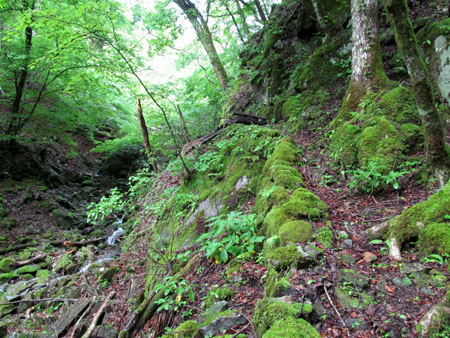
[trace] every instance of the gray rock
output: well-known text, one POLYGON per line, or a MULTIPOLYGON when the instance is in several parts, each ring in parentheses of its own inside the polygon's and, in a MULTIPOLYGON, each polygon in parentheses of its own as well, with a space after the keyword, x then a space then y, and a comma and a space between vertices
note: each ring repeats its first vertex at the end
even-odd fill
POLYGON ((210 318, 223 311, 227 309, 227 301, 223 300, 223 301, 216 302, 211 305, 205 312, 205 318, 210 318))
POLYGON ((424 287, 420 288, 420 293, 421 293, 425 295, 432 296, 434 293, 434 291, 428 288, 424 287))
POLYGON ((343 246, 347 248, 352 248, 353 246, 353 241, 350 239, 345 239, 343 242, 343 246))
POLYGON ((395 285, 402 287, 407 287, 412 286, 413 283, 412 282, 408 277, 400 278, 401 277, 396 277, 392 280, 395 285))
POLYGON ((220 315, 209 324, 205 326, 200 329, 204 336, 211 337, 224 332, 233 327, 239 325, 245 324, 246 320, 243 315, 232 312, 220 315))
POLYGON ((423 264, 416 262, 412 263, 405 263, 401 269, 402 272, 406 274, 410 273, 423 271, 427 269, 426 268, 423 264))
POLYGON ((348 318, 350 319, 346 320, 347 327, 351 328, 355 330, 368 330, 369 328, 369 324, 365 321, 363 319, 353 318, 348 318))
POLYGON ((441 304, 437 304, 430 309, 424 316, 420 321, 418 326, 419 330, 419 337, 428 337, 428 334, 431 329, 437 329, 442 328, 445 324, 445 320, 441 319, 450 316, 450 307, 441 304))

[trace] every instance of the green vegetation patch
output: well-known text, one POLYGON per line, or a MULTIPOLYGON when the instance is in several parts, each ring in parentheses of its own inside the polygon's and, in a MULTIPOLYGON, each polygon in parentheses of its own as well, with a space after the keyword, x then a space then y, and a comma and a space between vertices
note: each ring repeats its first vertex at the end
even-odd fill
POLYGON ((383 114, 391 120, 401 124, 406 123, 412 123, 418 125, 422 124, 419 116, 417 107, 415 103, 414 98, 412 91, 409 87, 402 86, 398 86, 391 90, 381 96, 379 103, 379 107, 383 112, 383 114))
POLYGON ((304 187, 305 184, 301 175, 298 170, 293 167, 284 165, 278 165, 273 167, 271 171, 271 177, 276 185, 289 189, 294 189, 300 187, 304 187))
POLYGON ((274 324, 262 337, 265 338, 290 338, 294 337, 299 338, 320 338, 321 336, 317 330, 309 323, 305 320, 301 318, 297 319, 290 317, 284 318, 277 321, 274 324))
POLYGON ((183 323, 173 330, 173 332, 162 336, 162 338, 192 338, 196 337, 199 333, 200 326, 198 322, 193 320, 190 320, 183 323))
MULTIPOLYGON (((257 302, 253 321, 259 335, 263 336, 277 321, 290 318, 295 319, 300 316, 300 310, 303 316, 308 316, 312 311, 312 306, 308 304, 295 303, 291 304, 266 298, 264 298, 257 302)), ((297 337, 294 334, 292 337, 297 337)))

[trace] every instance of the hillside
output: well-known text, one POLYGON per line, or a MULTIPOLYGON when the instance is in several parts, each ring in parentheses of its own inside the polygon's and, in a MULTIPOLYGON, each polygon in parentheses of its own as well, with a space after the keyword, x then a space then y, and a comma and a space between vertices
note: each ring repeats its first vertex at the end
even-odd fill
MULTIPOLYGON (((22 125, 8 101, 21 85, 9 79, 4 95, 0 107, 10 126, 22 126, 14 132, 2 122, 0 178, 0 337, 143 337, 186 338, 217 337, 238 338, 313 337, 450 337, 450 186, 449 179, 450 107, 450 15, 447 1, 361 1, 284 1, 274 5, 266 19, 256 6, 252 11, 237 0, 222 14, 211 4, 211 21, 236 12, 227 29, 234 23, 243 43, 230 52, 219 55, 226 65, 222 72, 204 41, 205 27, 200 17, 191 1, 175 1, 193 25, 209 68, 201 67, 180 84, 148 85, 145 72, 136 71, 144 62, 117 32, 126 19, 116 19, 117 5, 100 24, 113 28, 107 35, 94 22, 96 7, 82 1, 89 14, 76 13, 76 35, 67 46, 84 39, 83 30, 89 25, 86 55, 109 67, 60 81, 76 86, 72 101, 82 103, 83 110, 70 100, 71 91, 52 91, 22 125), (138 124, 130 101, 148 95, 138 106, 138 124), (408 4, 404 26, 398 4, 408 4), (140 128, 151 135, 142 148, 140 128), (74 117, 58 116, 58 110, 80 114, 74 117), (85 98, 81 93, 85 79, 90 84, 85 98), (262 22, 260 26, 245 28, 254 20, 262 22), (232 58, 238 49, 239 60, 232 58)), ((166 40, 175 39, 176 29, 169 24, 171 17, 163 5, 141 22, 163 35, 150 34, 156 54, 161 46, 179 49, 166 40)), ((49 34, 47 28, 24 21, 22 28, 49 34)), ((69 6, 40 8, 46 14, 69 10, 69 6)), ((23 114, 34 96, 30 88, 22 107, 23 114)), ((86 46, 82 42, 71 51, 75 55, 86 46)), ((70 47, 53 52, 56 60, 70 47)), ((145 15, 135 9, 135 22, 145 15)), ((36 33, 38 45, 46 42, 36 33)), ((39 69, 41 57, 33 60, 39 69)))

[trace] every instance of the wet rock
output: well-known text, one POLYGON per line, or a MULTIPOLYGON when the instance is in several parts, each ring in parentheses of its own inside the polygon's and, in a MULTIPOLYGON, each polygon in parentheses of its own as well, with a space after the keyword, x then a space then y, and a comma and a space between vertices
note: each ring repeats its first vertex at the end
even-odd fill
POLYGON ((229 312, 227 311, 219 315, 209 324, 205 326, 200 329, 204 336, 211 337, 224 332, 233 327, 238 325, 242 325, 246 323, 245 317, 240 314, 233 312, 229 312))

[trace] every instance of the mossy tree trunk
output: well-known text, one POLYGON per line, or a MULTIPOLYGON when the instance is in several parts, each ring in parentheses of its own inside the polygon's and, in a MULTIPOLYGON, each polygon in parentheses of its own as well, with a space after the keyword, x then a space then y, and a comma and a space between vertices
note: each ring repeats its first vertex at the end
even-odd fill
POLYGON ((343 102, 342 109, 344 112, 356 111, 360 102, 364 95, 370 91, 375 91, 385 87, 389 81, 384 71, 381 55, 381 51, 379 41, 378 7, 378 0, 351 0, 352 29, 352 41, 353 45, 352 52, 352 72, 350 84, 343 102))
POLYGON ((189 0, 173 0, 183 11, 191 23, 195 31, 197 36, 205 50, 211 63, 213 67, 217 77, 222 90, 227 90, 229 81, 227 74, 223 65, 219 57, 213 42, 212 35, 207 24, 202 15, 195 5, 189 0))
POLYGON ((439 179, 443 185, 448 178, 448 173, 450 166, 450 159, 448 149, 445 143, 445 134, 441 118, 435 105, 433 89, 427 69, 421 55, 414 32, 413 27, 408 15, 408 9, 406 0, 384 0, 385 7, 394 30, 395 38, 398 47, 401 52, 409 74, 415 99, 423 124, 425 140, 426 163, 428 172, 439 179))

